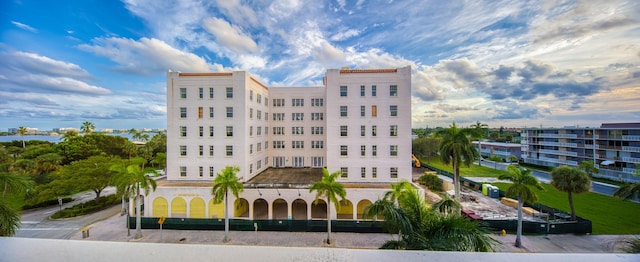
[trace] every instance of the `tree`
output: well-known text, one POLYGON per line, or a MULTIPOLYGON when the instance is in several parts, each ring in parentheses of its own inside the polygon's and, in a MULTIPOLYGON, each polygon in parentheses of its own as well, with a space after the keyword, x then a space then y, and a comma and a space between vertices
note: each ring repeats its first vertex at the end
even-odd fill
POLYGON ((242 183, 238 181, 238 178, 236 174, 240 171, 239 167, 235 166, 226 166, 221 172, 217 173, 215 178, 213 182, 212 191, 213 199, 215 204, 218 204, 224 201, 225 227, 225 235, 223 241, 228 243, 229 239, 228 235, 229 229, 228 196, 229 191, 237 198, 244 188, 242 183))
POLYGON ((427 163, 430 163, 430 158, 437 155, 438 147, 440 143, 440 139, 435 137, 427 136, 425 137, 421 137, 417 138, 412 141, 412 151, 416 156, 421 157, 427 157, 427 163))
POLYGON ((579 163, 578 169, 588 174, 590 178, 591 176, 592 178, 592 174, 597 174, 599 173, 599 169, 595 167, 594 162, 592 161, 583 161, 579 163))
POLYGON ((568 199, 571 211, 571 219, 576 220, 574 207, 573 203, 572 194, 577 194, 589 191, 591 183, 590 178, 588 174, 577 169, 565 166, 553 168, 551 175, 552 179, 550 184, 557 189, 562 192, 567 192, 568 196, 568 199))
POLYGON ((9 205, 5 198, 7 193, 14 193, 23 192, 31 186, 31 181, 25 176, 13 174, 9 172, 0 172, 0 184, 2 187, 2 198, 0 201, 0 236, 13 236, 16 232, 20 225, 20 212, 9 205))
POLYGON ((316 195, 315 199, 314 204, 318 203, 320 198, 327 198, 327 228, 328 234, 326 242, 327 244, 331 244, 331 215, 330 210, 331 202, 335 203, 336 210, 339 210, 340 206, 337 197, 338 195, 343 201, 346 197, 346 191, 341 183, 337 182, 337 178, 341 176, 342 172, 341 171, 337 171, 330 174, 326 168, 323 168, 323 175, 321 181, 315 183, 310 187, 309 192, 316 191, 316 195))
POLYGON ((81 128, 80 128, 82 132, 87 134, 93 132, 95 130, 95 126, 92 122, 88 121, 85 121, 81 126, 81 128))
POLYGON ((445 215, 455 215, 460 214, 460 210, 462 209, 462 205, 457 201, 451 198, 450 198, 448 194, 444 194, 444 197, 439 201, 433 204, 431 208, 445 215))
POLYGON ((25 145, 24 136, 27 132, 28 130, 24 126, 20 126, 18 129, 18 134, 21 136, 22 140, 22 147, 25 148, 25 145))
POLYGON ((78 132, 74 130, 71 130, 67 131, 62 135, 61 140, 65 141, 78 136, 78 132))
POLYGON ((453 165, 454 177, 455 199, 460 201, 460 176, 459 171, 460 165, 464 164, 465 166, 469 167, 478 156, 478 153, 473 146, 469 138, 472 134, 472 130, 468 129, 459 129, 454 122, 449 128, 438 132, 438 134, 442 139, 439 149, 441 159, 443 163, 453 165))
POLYGON ((484 124, 479 121, 478 121, 470 127, 473 131, 473 138, 478 140, 478 145, 479 157, 482 158, 482 152, 481 154, 482 147, 481 145, 482 141, 483 137, 484 138, 486 133, 485 130, 489 126, 486 124, 484 124))
MULTIPOLYGON (((110 166, 110 170, 116 173, 115 184, 118 195, 123 195, 129 197, 133 195, 136 207, 136 233, 135 238, 137 239, 142 237, 141 227, 141 204, 140 200, 141 192, 143 190, 146 197, 152 189, 154 192, 157 186, 155 180, 146 174, 155 174, 155 171, 149 168, 143 169, 140 164, 131 164, 125 167, 123 164, 110 166)), ((129 223, 127 219, 127 224, 129 223)))
POLYGON ((522 245, 521 239, 522 231, 522 208, 524 202, 533 202, 537 201, 537 195, 531 188, 535 188, 539 190, 543 190, 543 188, 535 177, 531 175, 531 170, 527 169, 522 169, 515 165, 509 165, 507 168, 508 174, 499 175, 499 180, 507 180, 512 182, 512 183, 507 190, 506 196, 511 197, 517 197, 518 201, 518 216, 517 233, 515 246, 521 249, 522 245))
POLYGON ((63 167, 59 173, 59 177, 56 182, 59 187, 65 188, 69 191, 80 190, 92 190, 95 194, 95 200, 98 201, 103 190, 108 186, 112 184, 113 180, 112 176, 114 172, 110 170, 110 167, 120 163, 119 159, 116 159, 103 156, 92 156, 87 159, 76 161, 68 165, 63 167))
POLYGON ((509 155, 509 157, 507 158, 509 162, 516 162, 518 161, 518 157, 514 155, 509 155))
MULTIPOLYGON (((640 183, 625 183, 625 184, 621 186, 614 192, 614 196, 621 198, 624 200, 629 200, 640 194, 640 183)), ((634 176, 640 176, 640 165, 636 165, 636 170, 634 174, 634 176)))

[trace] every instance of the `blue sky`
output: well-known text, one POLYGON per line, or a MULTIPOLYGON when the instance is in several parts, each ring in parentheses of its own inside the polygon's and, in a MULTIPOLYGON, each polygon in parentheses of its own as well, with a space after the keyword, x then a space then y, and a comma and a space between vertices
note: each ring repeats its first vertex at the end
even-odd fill
POLYGON ((603 122, 640 122, 640 1, 593 0, 585 1, 363 1, 304 1, 300 0, 266 1, 221 0, 217 1, 166 1, 144 0, 104 1, 49 1, 9 0, 0 2, 0 130, 20 126, 48 129, 56 127, 79 127, 84 120, 94 122, 97 128, 164 128, 166 124, 165 82, 167 69, 189 72, 247 70, 269 86, 318 86, 326 69, 346 66, 361 69, 412 66, 412 122, 414 127, 448 126, 453 121, 464 126, 480 121, 492 127, 559 126, 573 125, 596 126, 603 122))

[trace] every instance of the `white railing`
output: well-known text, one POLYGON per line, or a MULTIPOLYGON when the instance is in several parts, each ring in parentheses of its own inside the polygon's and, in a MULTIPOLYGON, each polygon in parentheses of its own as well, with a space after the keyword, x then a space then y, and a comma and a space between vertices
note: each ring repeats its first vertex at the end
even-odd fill
POLYGON ((552 138, 577 138, 577 134, 555 134, 547 133, 543 133, 538 135, 539 137, 552 138))
POLYGON ((639 152, 640 152, 640 147, 626 146, 622 146, 622 150, 624 151, 639 152))
POLYGON ((578 153, 576 152, 568 151, 552 150, 544 149, 540 149, 539 152, 542 153, 559 155, 572 156, 578 156, 578 153))
POLYGON ((625 173, 632 174, 636 174, 634 173, 638 170, 634 168, 623 168, 623 172, 625 173))
POLYGON ((622 157, 622 161, 625 162, 640 163, 640 158, 628 157, 622 157))
POLYGON ((557 142, 553 142, 543 141, 538 143, 541 145, 555 146, 566 147, 577 147, 577 143, 571 143, 557 142))
POLYGON ((624 135, 620 138, 622 138, 622 140, 632 140, 636 141, 640 140, 640 135, 624 135))
POLYGON ((577 162, 576 161, 566 160, 551 158, 543 157, 539 157, 539 160, 550 162, 559 163, 568 165, 573 166, 577 166, 577 162))

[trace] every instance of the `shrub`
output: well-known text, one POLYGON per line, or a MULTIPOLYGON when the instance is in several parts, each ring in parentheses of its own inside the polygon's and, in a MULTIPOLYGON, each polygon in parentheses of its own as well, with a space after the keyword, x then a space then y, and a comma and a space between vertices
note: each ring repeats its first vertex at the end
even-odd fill
MULTIPOLYGON (((57 198, 53 199, 52 199, 36 203, 31 203, 29 200, 22 208, 22 210, 32 209, 35 208, 46 207, 50 206, 57 205, 59 204, 57 198)), ((70 197, 66 197, 62 198, 62 203, 67 203, 73 201, 74 199, 70 197)))
POLYGON ((426 186, 432 191, 440 192, 443 191, 442 181, 437 175, 431 174, 424 174, 418 179, 418 183, 422 184, 422 185, 426 186))
POLYGON ((97 201, 95 200, 75 205, 71 207, 57 212, 50 217, 54 219, 74 217, 83 215, 99 211, 120 203, 121 199, 115 196, 117 195, 111 195, 104 197, 100 197, 97 201))
POLYGON ((490 156, 489 160, 496 162, 504 162, 504 160, 500 157, 496 155, 491 155, 493 156, 490 156))

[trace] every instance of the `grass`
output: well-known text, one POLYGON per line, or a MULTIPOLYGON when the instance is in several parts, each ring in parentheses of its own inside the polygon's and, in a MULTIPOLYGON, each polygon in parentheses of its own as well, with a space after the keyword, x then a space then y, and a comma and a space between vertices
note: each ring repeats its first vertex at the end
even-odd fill
MULTIPOLYGON (((622 201, 621 199, 590 192, 573 195, 574 205, 576 211, 576 215, 588 219, 592 221, 592 226, 593 234, 640 234, 640 224, 637 220, 637 216, 640 212, 640 204, 627 201, 622 201)), ((539 203, 559 209, 569 213, 570 211, 567 194, 559 191, 549 184, 542 184, 546 191, 537 191, 539 203)), ((506 183, 491 183, 498 187, 505 192, 510 184, 506 183)))
MULTIPOLYGON (((497 177, 502 174, 506 174, 506 171, 498 170, 491 168, 473 164, 469 167, 463 166, 460 167, 460 175, 463 177, 497 177)), ((445 165, 440 159, 436 158, 431 158, 430 163, 420 158, 422 165, 429 165, 453 173, 452 165, 445 165)))
POLYGON ((120 203, 120 198, 115 195, 110 195, 105 197, 100 197, 99 202, 94 200, 69 207, 55 213, 50 217, 54 219, 65 218, 80 216, 96 212, 110 207, 120 203))

